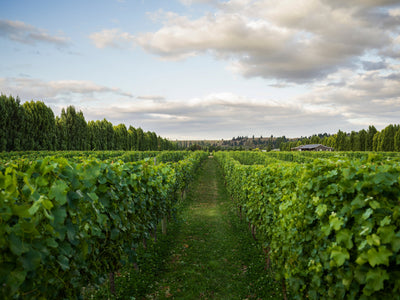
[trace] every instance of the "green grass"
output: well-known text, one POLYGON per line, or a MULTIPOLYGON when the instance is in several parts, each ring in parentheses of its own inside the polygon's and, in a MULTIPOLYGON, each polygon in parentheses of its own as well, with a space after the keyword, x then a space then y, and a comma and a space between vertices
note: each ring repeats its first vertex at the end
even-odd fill
MULTIPOLYGON (((224 186, 223 176, 217 163, 213 158, 209 158, 201 167, 184 200, 179 206, 179 213, 175 221, 168 223, 168 234, 163 236, 159 232, 157 243, 149 242, 147 249, 139 249, 139 272, 130 266, 125 268, 116 279, 116 289, 118 295, 113 298, 124 299, 282 299, 280 284, 276 283, 270 271, 265 271, 265 258, 260 244, 253 240, 245 222, 239 219, 224 186)), ((103 291, 93 298, 109 297, 113 299, 103 291)))

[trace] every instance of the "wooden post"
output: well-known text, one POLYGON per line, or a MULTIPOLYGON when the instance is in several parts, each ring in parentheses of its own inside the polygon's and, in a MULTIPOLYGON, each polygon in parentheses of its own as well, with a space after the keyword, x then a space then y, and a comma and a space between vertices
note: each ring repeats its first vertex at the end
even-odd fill
MULTIPOLYGON (((137 261, 133 262, 134 268, 136 271, 139 271, 139 268, 137 262, 135 262, 137 261)), ((136 248, 132 248, 133 252, 134 250, 136 254, 136 252, 136 248)), ((136 256, 138 255, 134 255, 136 256)))
POLYGON ((251 233, 254 240, 257 240, 256 235, 256 228, 252 223, 251 228, 251 233))
POLYGON ((183 189, 181 193, 181 200, 183 200, 186 196, 186 189, 183 189))
POLYGON ((157 227, 156 225, 153 229, 152 233, 153 233, 154 242, 157 242, 157 227))
POLYGON ((110 290, 111 294, 115 296, 115 283, 114 272, 110 272, 109 275, 109 280, 110 290))
POLYGON ((287 300, 287 294, 286 289, 285 278, 283 278, 282 281, 282 287, 283 299, 286 300, 287 300))
POLYGON ((266 256, 265 259, 266 259, 266 263, 265 270, 271 269, 270 268, 270 248, 269 246, 263 249, 266 256))
POLYGON ((168 218, 164 217, 161 222, 162 228, 162 233, 164 236, 167 232, 167 219, 168 218))
MULTIPOLYGON (((166 216, 164 216, 161 221, 162 230, 162 234, 165 235, 167 232, 167 221, 166 216)), ((157 165, 157 160, 155 155, 154 160, 154 165, 157 165)))

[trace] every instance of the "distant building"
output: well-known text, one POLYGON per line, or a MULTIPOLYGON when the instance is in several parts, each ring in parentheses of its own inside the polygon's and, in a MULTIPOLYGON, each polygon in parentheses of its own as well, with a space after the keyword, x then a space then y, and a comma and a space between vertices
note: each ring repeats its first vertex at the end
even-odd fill
POLYGON ((291 148, 292 151, 333 151, 334 149, 330 147, 325 146, 321 144, 310 144, 306 145, 301 145, 297 147, 291 148))

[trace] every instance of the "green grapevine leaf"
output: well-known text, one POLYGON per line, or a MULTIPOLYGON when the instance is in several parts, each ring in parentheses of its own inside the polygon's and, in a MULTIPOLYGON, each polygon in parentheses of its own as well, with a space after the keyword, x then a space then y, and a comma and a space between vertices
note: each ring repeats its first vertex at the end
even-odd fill
POLYGON ((62 269, 63 270, 65 271, 69 269, 69 259, 65 256, 63 255, 59 255, 58 258, 58 262, 62 269))
POLYGON ((59 205, 64 205, 67 201, 67 192, 68 186, 65 182, 61 180, 56 180, 58 181, 54 182, 50 189, 49 194, 50 199, 55 199, 56 201, 59 205))
POLYGON ((334 218, 331 214, 329 222, 330 223, 330 227, 334 229, 336 231, 340 230, 340 229, 344 223, 344 222, 341 218, 334 216, 334 218))
POLYGON ((396 227, 393 225, 390 226, 386 226, 378 228, 377 234, 378 232, 379 236, 384 244, 391 243, 391 242, 395 237, 395 231, 396 227))
POLYGON ((367 243, 371 246, 380 246, 380 240, 379 236, 375 235, 377 234, 371 234, 373 235, 369 235, 366 237, 367 243))
POLYGON ((373 267, 377 266, 375 265, 383 264, 387 266, 389 265, 389 258, 393 253, 384 246, 380 246, 377 252, 376 248, 372 248, 367 252, 369 264, 373 267))
POLYGON ((327 205, 325 204, 319 204, 316 209, 316 213, 317 213, 319 217, 321 217, 326 213, 327 209, 327 205))
POLYGON ((12 232, 9 236, 9 243, 11 252, 18 256, 21 256, 21 254, 26 252, 29 251, 29 248, 27 244, 22 241, 20 237, 16 235, 12 232))
POLYGON ((343 230, 338 231, 336 235, 336 241, 340 244, 344 245, 347 249, 351 249, 353 247, 353 243, 352 239, 353 233, 351 232, 347 229, 343 229, 343 230))
POLYGON ((41 256, 39 252, 34 250, 30 250, 30 251, 24 254, 21 258, 22 264, 25 270, 30 271, 35 269, 39 267, 41 260, 41 256))
POLYGON ((25 270, 13 270, 9 275, 7 279, 7 281, 10 287, 11 287, 12 293, 14 293, 18 290, 19 286, 23 283, 27 275, 27 271, 25 270))
POLYGON ((347 249, 338 246, 332 248, 330 257, 333 259, 337 266, 342 266, 346 260, 350 258, 350 256, 347 250, 347 249))
POLYGON ((366 277, 366 285, 363 290, 366 295, 370 296, 373 292, 381 290, 384 288, 384 281, 389 279, 389 276, 386 271, 380 268, 376 268, 374 269, 370 269, 367 274, 366 277))
POLYGON ((362 216, 363 219, 366 220, 373 214, 373 209, 369 208, 364 212, 364 214, 362 216))
POLYGON ((383 220, 380 221, 380 226, 382 226, 382 227, 386 225, 389 225, 391 222, 391 218, 390 216, 386 216, 383 220))

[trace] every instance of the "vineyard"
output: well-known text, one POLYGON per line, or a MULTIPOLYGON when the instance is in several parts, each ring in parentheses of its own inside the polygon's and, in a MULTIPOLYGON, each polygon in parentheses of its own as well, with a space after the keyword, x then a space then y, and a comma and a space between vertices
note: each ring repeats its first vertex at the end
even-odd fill
POLYGON ((120 266, 127 263, 135 263, 138 244, 147 239, 161 221, 173 213, 175 203, 185 189, 202 160, 208 156, 203 152, 190 153, 186 152, 83 152, 50 153, 27 152, 14 154, 1 153, 0 182, 0 293, 4 298, 59 299, 73 299, 79 296, 83 287, 90 283, 98 283, 109 273, 111 279, 120 266))
POLYGON ((400 185, 400 169, 399 156, 395 153, 384 154, 364 153, 288 153, 218 152, 215 156, 223 168, 228 191, 239 210, 250 223, 254 237, 262 241, 267 255, 267 265, 272 264, 277 276, 283 283, 283 288, 288 290, 295 299, 382 299, 387 296, 399 300, 400 284, 400 185))
MULTIPOLYGON (((159 227, 176 212, 177 204, 208 154, 204 152, 152 151, 137 152, 115 151, 74 151, 40 152, 0 152, 0 294, 6 299, 71 299, 80 297, 83 289, 89 284, 95 286, 107 280, 112 281, 115 272, 125 265, 138 262, 138 248, 152 238, 159 227)), ((381 299, 388 296, 399 300, 400 287, 400 157, 398 153, 348 152, 303 152, 240 152, 217 152, 213 156, 222 169, 227 190, 242 220, 248 221, 253 237, 262 245, 265 255, 265 269, 272 270, 274 277, 281 282, 282 292, 294 299, 381 299)))

